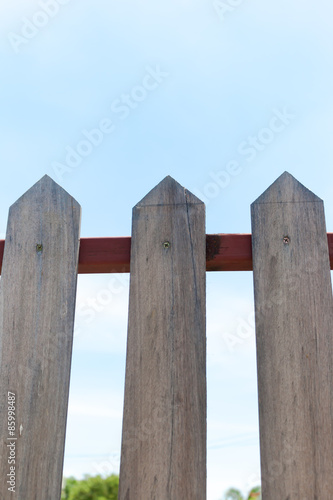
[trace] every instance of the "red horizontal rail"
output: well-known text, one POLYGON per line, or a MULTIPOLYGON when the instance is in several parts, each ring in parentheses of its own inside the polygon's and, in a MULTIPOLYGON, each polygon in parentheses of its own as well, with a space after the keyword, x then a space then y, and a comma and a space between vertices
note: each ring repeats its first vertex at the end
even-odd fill
MULTIPOLYGON (((79 266, 78 274, 109 273, 125 273, 130 271, 130 255, 131 237, 102 237, 100 238, 80 238, 79 266)), ((250 271, 253 269, 252 264, 252 257, 251 234, 211 234, 206 236, 206 271, 250 271)), ((330 266, 333 270, 333 233, 327 233, 328 239, 330 266)), ((0 271, 1 271, 5 240, 0 240, 0 271)))
POLYGON ((130 259, 131 237, 104 237, 100 238, 80 238, 79 265, 78 272, 82 274, 93 273, 120 273, 129 272, 130 268, 130 259))

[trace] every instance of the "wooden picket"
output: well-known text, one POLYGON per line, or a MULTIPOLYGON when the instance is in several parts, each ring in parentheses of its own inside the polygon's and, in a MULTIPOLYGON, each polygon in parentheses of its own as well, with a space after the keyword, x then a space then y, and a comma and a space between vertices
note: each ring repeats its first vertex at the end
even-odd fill
POLYGON ((70 371, 79 245, 80 205, 46 175, 25 194, 10 208, 0 290, 0 343, 1 347, 0 370, 0 406, 1 410, 0 427, 0 498, 20 500, 60 500, 70 371), (8 412, 7 407, 16 409, 8 412))
POLYGON ((257 348, 262 484, 263 500, 280 499, 330 499, 333 494, 333 344, 333 310, 331 281, 323 202, 288 173, 284 174, 252 204, 252 232, 257 348))
POLYGON ((204 500, 206 496, 206 371, 205 296, 205 211, 204 204, 170 177, 167 177, 133 208, 130 294, 126 374, 119 500, 176 499, 204 500))
POLYGON ((77 273, 130 272, 130 296, 119 500, 206 500, 206 376, 205 271, 253 270, 255 299, 262 482, 262 500, 288 499, 297 500, 331 499, 333 489, 333 306, 330 270, 333 266, 333 234, 326 232, 323 202, 286 172, 252 204, 252 235, 205 234, 205 205, 170 177, 166 177, 133 208, 132 238, 82 238, 79 254, 80 207, 74 199, 46 175, 10 208, 5 244, 0 240, 0 269, 2 264, 0 293, 0 500, 60 500, 69 386, 77 273))

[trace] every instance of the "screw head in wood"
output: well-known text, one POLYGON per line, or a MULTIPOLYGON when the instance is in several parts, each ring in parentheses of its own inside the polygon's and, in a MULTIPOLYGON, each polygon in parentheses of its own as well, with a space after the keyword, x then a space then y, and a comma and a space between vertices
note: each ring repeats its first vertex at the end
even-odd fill
POLYGON ((289 236, 284 236, 283 238, 283 242, 286 246, 287 245, 290 243, 290 239, 289 236))
POLYGON ((167 249, 170 248, 171 245, 169 241, 165 241, 163 244, 163 248, 167 249))
POLYGON ((43 249, 43 245, 41 244, 37 244, 36 247, 36 251, 37 253, 41 253, 43 249))

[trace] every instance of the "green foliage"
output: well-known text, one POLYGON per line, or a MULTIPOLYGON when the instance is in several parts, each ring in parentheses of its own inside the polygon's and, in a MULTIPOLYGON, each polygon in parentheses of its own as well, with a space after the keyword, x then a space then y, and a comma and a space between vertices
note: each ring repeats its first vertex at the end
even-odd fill
MULTIPOLYGON (((66 479, 62 492, 61 500, 118 500, 119 477, 116 475, 112 475, 104 478, 99 475, 94 477, 87 475, 81 480, 77 480, 72 477, 66 479)), ((232 488, 224 494, 224 500, 246 500, 239 490, 232 488)), ((261 500, 261 487, 255 487, 248 493, 247 500, 261 500)))
POLYGON ((65 479, 65 483, 62 490, 61 496, 61 500, 68 500, 70 492, 74 485, 78 482, 74 477, 70 477, 65 479))
POLYGON ((94 477, 87 475, 81 480, 77 480, 72 477, 65 480, 65 484, 62 493, 61 500, 117 500, 118 496, 119 478, 117 475, 113 475, 103 478, 99 475, 94 477))
MULTIPOLYGON (((224 500, 245 500, 243 496, 239 490, 232 488, 225 493, 224 500)), ((259 486, 252 489, 251 490, 248 495, 247 500, 261 500, 261 487, 259 486)))
POLYGON ((226 493, 224 498, 226 499, 224 500, 244 500, 244 499, 240 491, 236 489, 230 488, 226 493))
POLYGON ((261 487, 260 486, 253 488, 250 492, 248 498, 248 500, 261 500, 261 487))

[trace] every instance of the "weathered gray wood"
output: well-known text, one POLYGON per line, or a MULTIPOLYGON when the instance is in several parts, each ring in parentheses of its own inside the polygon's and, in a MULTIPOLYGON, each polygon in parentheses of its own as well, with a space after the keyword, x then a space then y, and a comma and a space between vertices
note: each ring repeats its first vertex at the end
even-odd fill
POLYGON ((44 177, 10 207, 5 246, 0 295, 0 407, 1 411, 0 426, 0 498, 20 500, 60 500, 72 345, 79 245, 80 205, 48 176, 44 177), (10 439, 7 422, 7 391, 15 393, 16 440, 10 439), (10 441, 15 443, 15 473, 16 481, 15 494, 8 490, 7 476, 10 466, 7 459, 10 449, 7 445, 10 441))
POLYGON ((333 491, 333 373, 332 369, 333 351, 333 310, 328 249, 323 202, 286 172, 252 204, 252 231, 257 347, 260 434, 263 499, 304 500, 332 499, 333 491))
POLYGON ((170 177, 167 177, 146 196, 133 210, 130 297, 125 393, 119 500, 204 500, 206 496, 206 378, 205 297, 205 211, 204 204, 170 177))

